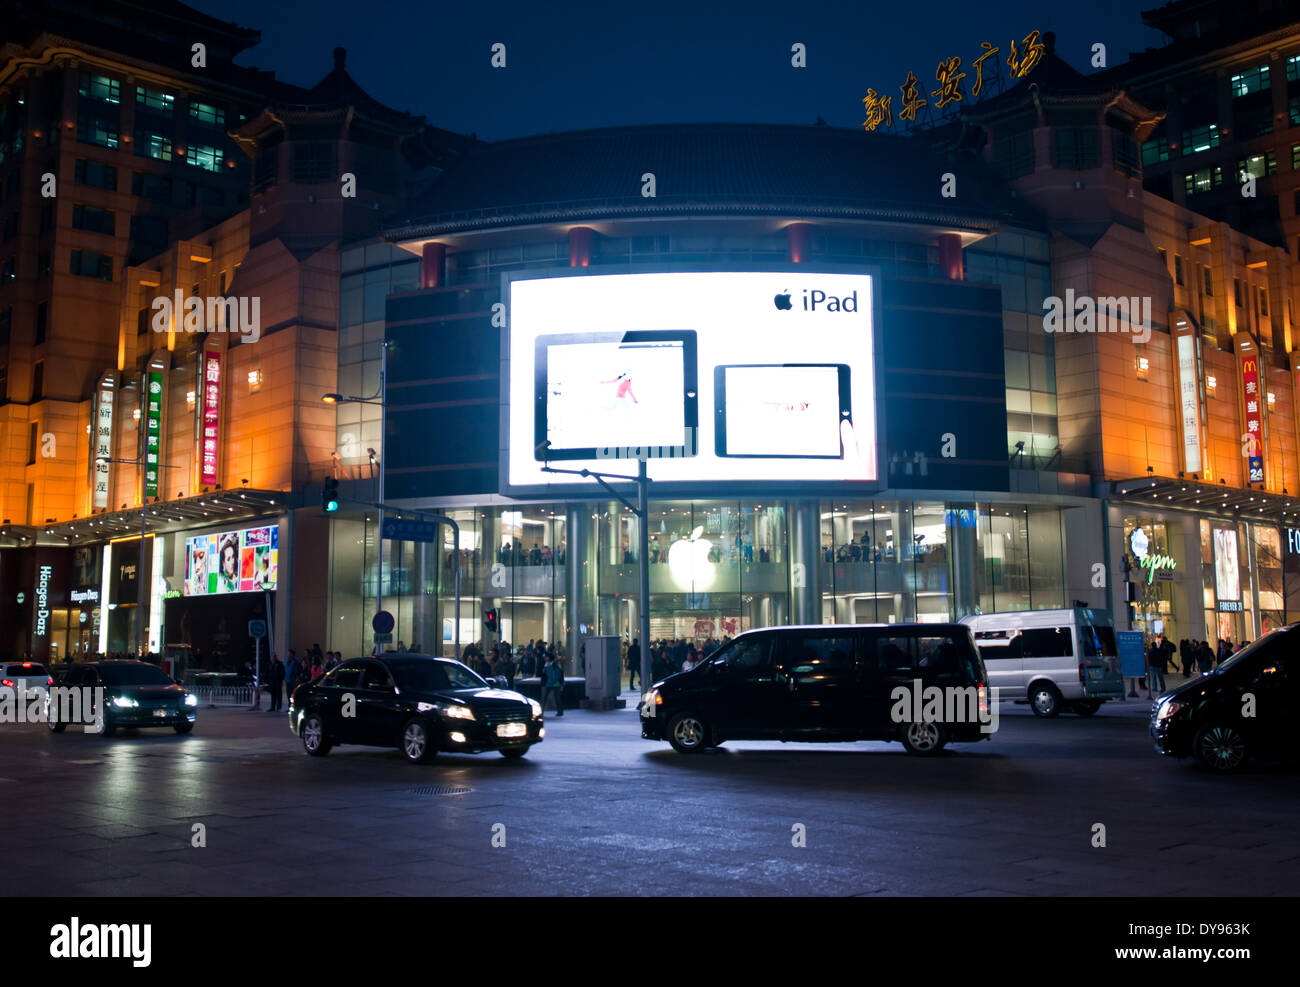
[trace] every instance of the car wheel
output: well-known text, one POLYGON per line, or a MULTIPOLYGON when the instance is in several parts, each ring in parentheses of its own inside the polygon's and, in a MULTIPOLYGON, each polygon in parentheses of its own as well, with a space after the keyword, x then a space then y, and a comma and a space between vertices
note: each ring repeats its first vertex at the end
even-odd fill
POLYGON ((318 715, 312 714, 304 720, 301 730, 301 736, 305 752, 313 756, 323 756, 329 753, 332 746, 325 733, 323 722, 318 715))
POLYGON ((174 729, 177 734, 189 734, 194 729, 194 724, 189 722, 174 724, 174 729))
POLYGON ((434 758, 436 749, 425 723, 421 719, 413 718, 406 723, 402 731, 401 748, 404 755, 410 763, 426 763, 434 758))
POLYGON ((523 758, 528 751, 527 747, 503 749, 500 752, 505 758, 515 760, 523 758))
POLYGON ((1095 714, 1101 706, 1101 702, 1096 700, 1088 700, 1084 701, 1078 701, 1073 704, 1073 710, 1077 715, 1086 717, 1095 714))
POLYGON ((673 748, 680 753, 695 753, 708 747, 708 730, 701 719, 690 713, 682 713, 674 716, 667 725, 668 740, 673 748))
POLYGON ((1061 705, 1061 696, 1054 686, 1049 683, 1037 683, 1030 687, 1028 696, 1030 705, 1035 715, 1044 718, 1053 718, 1059 714, 1061 705))
POLYGON ((1220 773, 1228 773, 1238 770, 1247 760, 1247 746, 1240 732, 1234 727, 1226 725, 1211 725, 1201 729, 1196 736, 1193 749, 1198 761, 1205 767, 1220 773))
POLYGON ((901 734, 902 744, 908 753, 923 756, 938 754, 946 744, 943 728, 940 724, 932 722, 914 722, 906 725, 901 734))
POLYGON ((51 733, 61 733, 65 730, 67 723, 60 721, 56 721, 52 719, 47 719, 47 725, 51 733))

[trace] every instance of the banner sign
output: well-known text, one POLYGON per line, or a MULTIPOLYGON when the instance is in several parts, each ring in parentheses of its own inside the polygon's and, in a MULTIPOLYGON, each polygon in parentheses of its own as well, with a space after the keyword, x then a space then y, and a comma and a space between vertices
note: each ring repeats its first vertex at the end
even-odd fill
POLYGON ((1248 483, 1264 482, 1263 449, 1263 433, 1259 360, 1257 355, 1251 354, 1242 357, 1242 368, 1243 396, 1246 434, 1250 437, 1248 464, 1248 483))
POLYGON ((92 444, 93 452, 92 460, 94 472, 93 507, 97 509, 107 508, 109 503, 109 476, 110 464, 106 461, 112 457, 112 438, 114 393, 112 383, 102 381, 97 391, 94 432, 92 444))
POLYGON ((186 539, 186 571, 184 592, 186 596, 202 596, 276 589, 278 576, 278 525, 196 536, 186 539))
POLYGON ((202 486, 214 486, 218 481, 218 440, 221 372, 221 354, 217 351, 208 351, 203 354, 202 397, 201 469, 200 482, 202 486))
POLYGON ((163 384, 163 373, 159 370, 150 370, 147 375, 146 406, 146 433, 144 494, 147 502, 148 498, 156 499, 159 495, 159 467, 161 424, 161 411, 163 384))

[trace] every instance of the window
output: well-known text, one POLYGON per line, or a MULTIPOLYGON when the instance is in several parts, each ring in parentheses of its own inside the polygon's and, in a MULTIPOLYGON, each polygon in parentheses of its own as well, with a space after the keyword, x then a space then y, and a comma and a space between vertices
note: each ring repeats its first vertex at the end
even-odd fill
POLYGON ((1140 176, 1139 154, 1136 142, 1128 135, 1115 131, 1112 139, 1114 168, 1119 173, 1127 177, 1136 177, 1140 176))
POLYGON ((883 676, 914 675, 913 658, 913 639, 906 636, 882 636, 869 636, 865 642, 864 666, 867 672, 883 676))
POLYGON ((1261 286, 1258 290, 1258 310, 1260 316, 1269 316, 1268 293, 1267 288, 1261 286))
POLYGON ((1207 264, 1202 267, 1202 271, 1203 294, 1212 298, 1213 294, 1212 275, 1211 269, 1207 264))
POLYGON ((158 202, 170 203, 171 197, 171 179, 166 177, 137 172, 133 174, 132 193, 137 196, 158 202))
POLYGON ((79 96, 90 99, 111 104, 120 104, 120 83, 116 80, 106 77, 83 72, 80 77, 79 96))
MULTIPOLYGON (((39 422, 34 421, 29 423, 29 442, 28 446, 29 450, 27 465, 33 465, 36 463, 39 435, 39 422)), ((32 399, 35 400, 35 394, 32 399)))
POLYGON ((323 684, 332 687, 347 689, 354 689, 359 687, 361 676, 361 669, 355 666, 339 666, 327 675, 324 679, 323 684))
POLYGON ((1212 166, 1185 174, 1185 194, 1190 197, 1208 192, 1222 185, 1222 166, 1212 166))
POLYGON ((1175 277, 1175 283, 1180 286, 1185 286, 1184 273, 1184 259, 1179 255, 1175 254, 1175 263, 1174 267, 1175 277))
POLYGON ((206 103, 191 101, 189 105, 189 117, 202 124, 219 127, 224 126, 224 111, 220 108, 206 103))
POLYGON ((201 168, 210 172, 219 172, 224 162, 224 153, 222 149, 206 145, 190 145, 186 158, 187 163, 193 166, 201 168))
POLYGON ((387 671, 382 664, 375 662, 369 662, 363 668, 360 688, 382 691, 392 691, 392 685, 387 671))
POLYGON ((1071 630, 1067 627, 1024 629, 1021 634, 1023 657, 1030 658, 1073 657, 1074 651, 1071 630))
POLYGON ((814 634, 791 634, 782 636, 781 647, 781 663, 797 684, 802 683, 834 684, 848 680, 856 671, 855 640, 852 636, 831 637, 814 634))
POLYGON ((74 179, 76 183, 113 191, 117 190, 117 168, 108 165, 84 159, 78 159, 75 164, 74 173, 74 179))
POLYGON ((111 257, 97 252, 78 250, 73 250, 71 254, 70 273, 76 275, 99 278, 110 282, 113 277, 113 262, 111 257))
POLYGON ((88 109, 84 108, 78 112, 77 123, 77 141, 116 150, 119 146, 119 131, 120 119, 116 108, 94 106, 88 109))
POLYGON ((1216 124, 1209 124, 1201 127, 1183 130, 1181 145, 1183 155, 1188 155, 1205 151, 1220 146, 1220 135, 1216 124))
POLYGON ((76 203, 73 207, 73 228, 110 235, 115 235, 115 214, 111 211, 76 203))
POLYGON ((1287 81, 1295 81, 1300 80, 1300 55, 1296 55, 1288 58, 1286 64, 1286 71, 1285 73, 1287 81))
POLYGON ((1099 131, 1097 127, 1059 127, 1053 128, 1053 167, 1069 170, 1084 170, 1097 167, 1100 163, 1099 131))
POLYGON ((141 336, 146 335, 150 322, 151 309, 149 307, 139 308, 137 315, 137 336, 141 336))
POLYGON ((1234 302, 1236 306, 1241 307, 1243 304, 1243 285, 1240 278, 1233 278, 1234 292, 1234 302))
POLYGON ((44 396, 44 361, 37 361, 33 367, 32 402, 42 400, 44 396))
POLYGON ((137 128, 135 135, 135 154, 142 157, 146 157, 162 161, 171 161, 173 157, 173 145, 170 137, 145 128, 137 128))
POLYGON ((1260 103, 1256 105, 1241 105, 1234 112, 1234 120, 1236 127, 1236 139, 1244 140, 1272 133, 1273 129, 1273 119, 1271 103, 1260 103))
POLYGON ((1288 102, 1289 125, 1293 126, 1300 125, 1300 96, 1292 96, 1288 102))
POLYGON ((1293 170, 1300 170, 1300 144, 1293 144, 1291 150, 1291 165, 1293 170))
POLYGON ((335 144, 328 142, 301 142, 293 146, 292 180, 297 183, 310 184, 331 181, 335 178, 335 144))
POLYGON ((1163 248, 1157 248, 1157 252, 1163 269, 1168 270, 1168 264, 1167 251, 1163 248))
POLYGON ((48 301, 42 301, 37 305, 35 328, 35 334, 34 345, 39 345, 45 342, 47 336, 48 314, 48 301))
POLYGON ((142 109, 169 114, 173 112, 175 104, 175 96, 171 94, 137 86, 136 91, 137 109, 142 109))
POLYGON ((151 257, 165 250, 168 244, 168 221, 160 216, 131 216, 130 225, 130 238, 133 248, 132 253, 133 257, 146 258, 151 257))
POLYGON ((1142 161, 1144 165, 1150 165, 1169 160, 1170 148, 1166 138, 1161 137, 1145 141, 1142 145, 1142 161))
POLYGON ((1276 153, 1270 150, 1264 153, 1252 155, 1244 158, 1238 159, 1237 168, 1238 181, 1244 182, 1249 177, 1260 178, 1277 173, 1277 166, 1276 153))
POLYGON ((1230 82, 1231 90, 1234 98, 1261 91, 1269 87, 1269 66, 1267 64, 1230 76, 1230 82))

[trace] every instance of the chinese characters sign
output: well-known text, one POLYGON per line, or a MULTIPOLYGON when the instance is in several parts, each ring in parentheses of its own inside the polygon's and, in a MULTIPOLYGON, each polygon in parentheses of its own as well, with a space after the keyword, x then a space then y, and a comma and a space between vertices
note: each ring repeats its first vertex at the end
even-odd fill
MULTIPOLYGON (((939 87, 928 93, 936 109, 943 109, 966 98, 963 81, 970 74, 962 70, 963 58, 954 55, 940 61, 933 75, 939 87)), ((1005 59, 1010 79, 1014 81, 1027 77, 1041 62, 1046 52, 1046 46, 1040 42, 1040 31, 1034 30, 1019 41, 1011 39, 1010 50, 1005 59)), ((884 95, 869 87, 862 101, 866 115, 863 125, 865 130, 874 131, 883 126, 893 128, 893 95, 884 95)), ((914 72, 909 71, 904 82, 899 88, 901 96, 898 115, 899 120, 915 123, 917 111, 931 103, 922 96, 918 79, 914 72)), ((975 71, 970 92, 972 99, 978 98, 990 72, 997 72, 998 62, 986 69, 985 62, 1002 50, 990 42, 981 42, 982 53, 969 64, 975 71)))
POLYGON ((93 505, 94 509, 107 508, 109 501, 109 475, 110 465, 108 461, 112 455, 112 438, 114 393, 112 384, 106 381, 102 381, 97 391, 97 398, 92 446, 93 450, 94 472, 93 505))
POLYGON ((1244 417, 1246 433, 1250 440, 1245 444, 1248 450, 1248 483, 1264 482, 1264 469, 1263 462, 1261 393, 1258 355, 1251 353, 1242 356, 1242 372, 1244 417))
POLYGON ((150 370, 147 375, 146 403, 145 466, 145 498, 157 498, 159 494, 159 466, 161 423, 161 410, 163 383, 163 373, 158 370, 150 370))
POLYGON ((1201 426, 1199 391, 1199 377, 1197 363, 1195 334, 1191 332, 1184 332, 1176 336, 1176 351, 1180 410, 1184 456, 1184 470, 1188 473, 1198 473, 1202 471, 1201 426))
POLYGON ((221 354, 217 351, 207 351, 204 355, 201 385, 202 389, 201 416, 201 486, 212 486, 218 482, 218 444, 221 368, 221 354))

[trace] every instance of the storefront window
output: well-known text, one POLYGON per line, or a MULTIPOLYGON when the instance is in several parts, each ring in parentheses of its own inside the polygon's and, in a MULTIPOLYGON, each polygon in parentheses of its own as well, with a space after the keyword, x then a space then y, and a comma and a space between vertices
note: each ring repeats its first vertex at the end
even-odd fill
POLYGON ((1202 582, 1206 613, 1206 627, 1210 646, 1217 649, 1218 641, 1231 641, 1234 646, 1253 637, 1254 619, 1248 551, 1247 530, 1244 524, 1215 520, 1202 519, 1200 523, 1202 550, 1202 582))
POLYGON ((1181 553, 1171 541, 1170 523, 1162 521, 1130 517, 1124 519, 1123 526, 1126 563, 1135 598, 1130 603, 1132 610, 1132 629, 1142 631, 1147 637, 1159 633, 1163 634, 1181 650, 1181 641, 1191 633, 1181 626, 1176 605, 1179 582, 1182 578, 1180 570, 1181 553))

